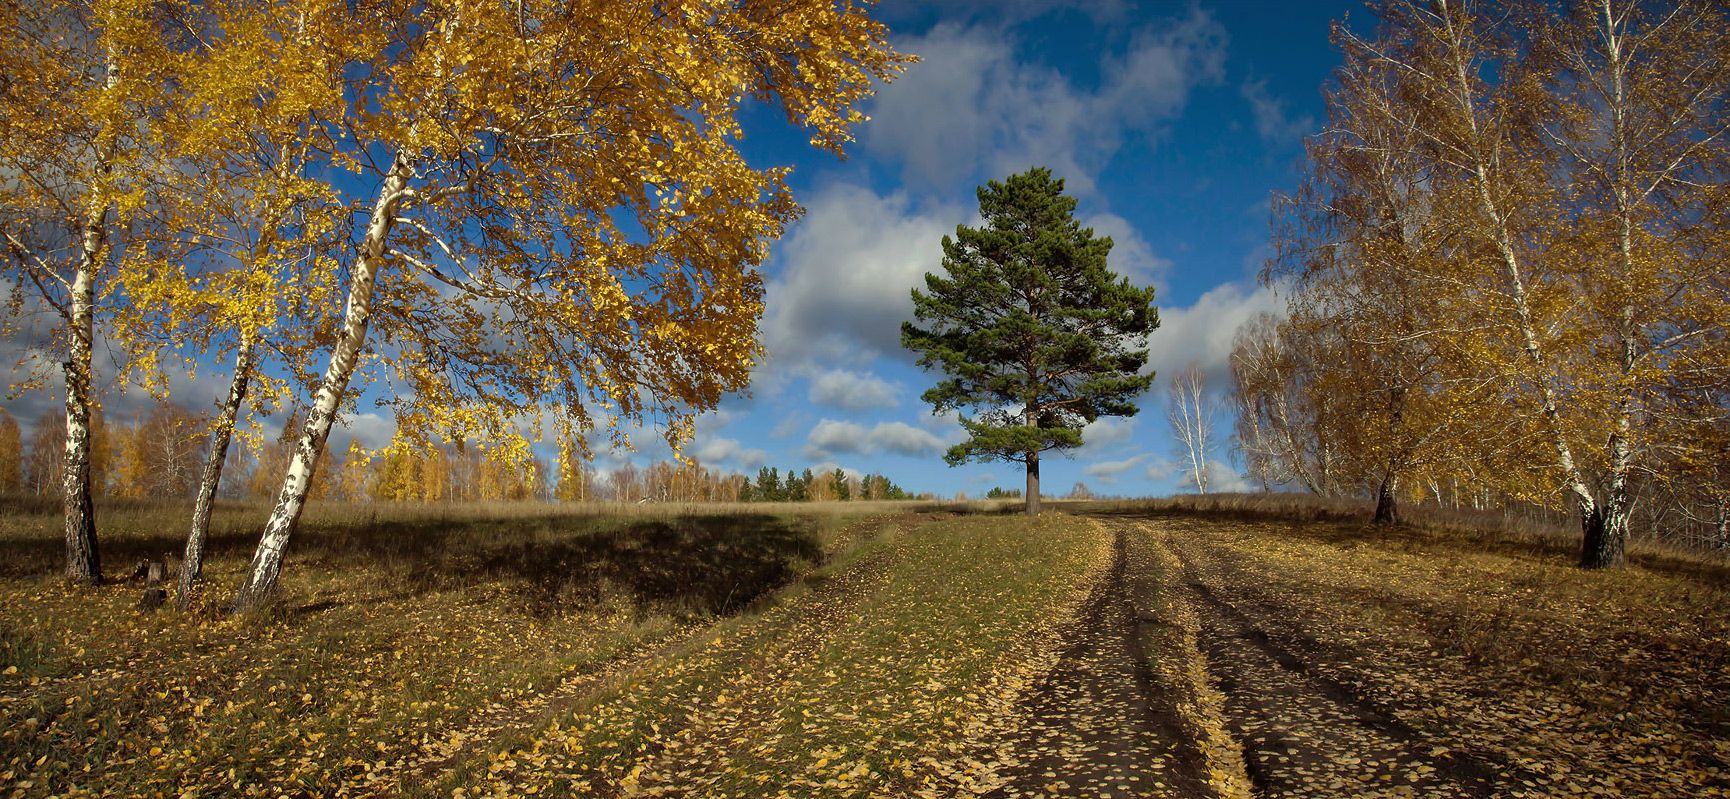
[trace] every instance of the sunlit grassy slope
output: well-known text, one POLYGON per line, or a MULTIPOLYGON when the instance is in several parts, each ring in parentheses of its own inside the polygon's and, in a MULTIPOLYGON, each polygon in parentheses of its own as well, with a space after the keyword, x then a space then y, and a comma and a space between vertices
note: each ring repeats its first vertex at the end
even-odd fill
MULTIPOLYGON (((52 576, 53 525, 15 515, 0 540, 12 552, 0 581, 0 736, 0 789, 9 794, 192 795, 387 795, 491 792, 577 794, 698 779, 706 794, 812 793, 873 784, 911 793, 991 779, 974 758, 992 718, 1051 647, 1049 638, 1105 552, 1102 536, 1082 519, 906 512, 906 506, 828 505, 689 515, 671 507, 576 515, 506 509, 362 511, 328 508, 297 538, 279 611, 266 618, 226 621, 217 601, 244 567, 244 510, 224 519, 209 572, 214 589, 191 614, 136 612, 136 585, 111 585, 92 592, 62 588, 52 576)), ((109 527, 109 550, 125 557, 165 547, 175 535, 170 512, 132 507, 109 527)))

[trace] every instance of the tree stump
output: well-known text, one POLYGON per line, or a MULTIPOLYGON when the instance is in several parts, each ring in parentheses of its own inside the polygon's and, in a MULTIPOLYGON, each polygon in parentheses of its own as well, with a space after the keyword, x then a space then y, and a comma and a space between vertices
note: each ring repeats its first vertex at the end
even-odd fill
POLYGON ((153 587, 145 589, 136 606, 140 612, 152 612, 158 609, 165 603, 167 595, 166 589, 158 587, 153 587))
POLYGON ((165 561, 157 561, 141 560, 135 564, 128 577, 129 582, 137 583, 141 582, 148 586, 160 585, 166 578, 167 570, 165 561))

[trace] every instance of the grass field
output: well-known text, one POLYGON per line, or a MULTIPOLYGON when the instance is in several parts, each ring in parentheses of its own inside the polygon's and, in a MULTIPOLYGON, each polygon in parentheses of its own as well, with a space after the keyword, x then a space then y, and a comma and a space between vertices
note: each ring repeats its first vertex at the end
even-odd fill
MULTIPOLYGON (((295 792, 311 795, 451 795, 452 788, 503 785, 579 792, 585 784, 625 786, 667 778, 680 750, 671 737, 694 726, 778 735, 781 747, 756 753, 757 767, 714 777, 746 794, 833 778, 862 785, 866 776, 907 786, 968 779, 959 759, 912 767, 931 731, 981 723, 975 699, 1032 661, 1042 619, 1060 617, 1089 560, 1085 526, 1073 520, 1032 523, 1010 517, 904 513, 906 506, 850 504, 742 507, 699 516, 666 506, 571 514, 505 509, 394 509, 375 516, 331 507, 314 513, 295 543, 278 612, 264 618, 226 620, 219 600, 245 566, 247 507, 221 516, 207 573, 216 589, 188 614, 136 612, 137 585, 70 590, 54 579, 53 519, 38 513, 8 525, 2 544, 11 551, 0 586, 0 782, 12 794, 160 795, 295 792), (850 777, 860 753, 893 748, 868 734, 897 736, 910 747, 850 777), (539 783, 524 769, 554 755, 576 777, 539 783), (818 731, 784 715, 796 711, 837 726, 818 731), (894 707, 856 705, 861 694, 896 696, 894 707)), ((173 510, 138 507, 111 514, 105 542, 112 562, 160 551, 172 541, 173 510)))
MULTIPOLYGON (((315 510, 294 546, 275 613, 231 621, 220 610, 246 559, 257 508, 228 508, 218 520, 208 594, 189 613, 136 611, 137 584, 76 591, 58 584, 55 518, 40 509, 13 509, 0 532, 0 796, 958 796, 1727 796, 1730 781, 1730 570, 1721 563, 1642 549, 1622 572, 1579 572, 1570 541, 1539 532, 1450 525, 1379 530, 1341 519, 1341 509, 1214 507, 1169 503, 1066 505, 1033 521, 992 506, 942 508, 854 503, 697 509, 662 506, 562 512, 543 506, 315 510)), ((112 508, 104 542, 112 564, 170 549, 178 536, 178 508, 112 508)))

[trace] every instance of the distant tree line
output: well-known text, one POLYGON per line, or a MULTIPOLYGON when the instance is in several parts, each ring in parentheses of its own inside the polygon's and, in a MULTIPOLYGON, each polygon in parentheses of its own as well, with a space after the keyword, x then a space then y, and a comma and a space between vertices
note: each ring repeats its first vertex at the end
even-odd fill
MULTIPOLYGON (((932 494, 913 495, 883 475, 825 471, 762 468, 755 478, 687 462, 660 461, 641 467, 627 461, 603 475, 568 451, 561 454, 565 467, 493 448, 416 440, 404 430, 386 445, 370 451, 356 438, 335 454, 324 453, 308 493, 313 500, 435 503, 504 500, 662 502, 806 502, 932 498, 932 494)), ((96 412, 91 422, 92 484, 96 497, 192 500, 198 493, 201 466, 208 452, 212 419, 163 402, 116 423, 96 412)), ((64 417, 51 412, 38 419, 27 443, 14 417, 0 409, 0 494, 60 498, 64 445, 64 417)), ((300 414, 291 414, 278 438, 228 450, 223 498, 264 502, 275 498, 275 476, 292 450, 300 414)))

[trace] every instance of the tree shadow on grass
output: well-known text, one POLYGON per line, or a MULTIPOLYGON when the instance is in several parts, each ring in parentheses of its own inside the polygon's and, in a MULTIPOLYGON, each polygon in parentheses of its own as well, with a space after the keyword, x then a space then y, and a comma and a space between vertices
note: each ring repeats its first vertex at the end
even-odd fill
MULTIPOLYGON (((367 551, 356 553, 389 564, 410 591, 443 589, 499 581, 517 591, 536 613, 623 601, 639 612, 727 614, 736 611, 814 567, 824 557, 813 526, 767 515, 685 516, 668 520, 636 521, 602 530, 559 530, 557 523, 531 530, 528 536, 502 529, 489 540, 473 540, 473 524, 458 525, 446 535, 422 525, 395 525, 365 539, 367 551)), ((489 522, 485 525, 505 528, 510 524, 489 522)))
MULTIPOLYGON (((545 613, 606 603, 625 604, 638 613, 723 614, 735 612, 821 563, 823 552, 813 520, 754 514, 694 515, 658 519, 550 514, 506 519, 365 520, 303 527, 290 543, 284 579, 292 581, 297 568, 339 570, 363 566, 384 570, 398 592, 408 596, 493 582, 518 595, 530 612, 545 613)), ((177 556, 185 541, 180 530, 109 537, 100 543, 108 579, 123 579, 137 561, 177 556)), ((0 537, 0 577, 52 579, 65 557, 58 537, 0 537)), ((257 542, 257 530, 244 526, 212 531, 207 547, 209 561, 246 559, 257 542)), ((315 609, 333 607, 326 597, 315 609)))

